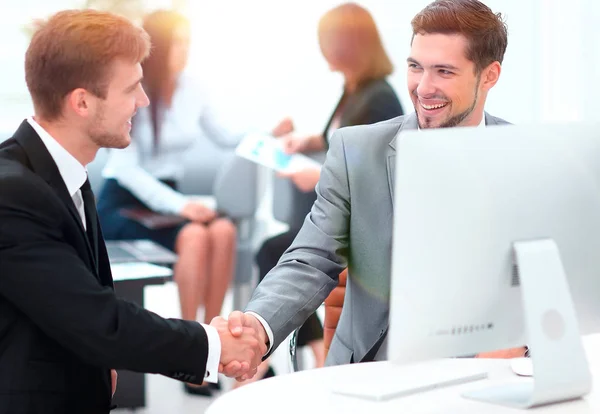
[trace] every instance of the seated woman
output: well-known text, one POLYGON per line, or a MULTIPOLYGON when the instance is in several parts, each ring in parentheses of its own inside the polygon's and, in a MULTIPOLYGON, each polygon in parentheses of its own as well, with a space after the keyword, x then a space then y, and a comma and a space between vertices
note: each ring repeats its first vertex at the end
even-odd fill
MULTIPOLYGON (((327 12, 320 20, 318 27, 318 37, 322 54, 332 71, 340 72, 344 78, 344 89, 342 95, 322 133, 308 136, 302 136, 289 133, 282 137, 285 150, 289 153, 302 152, 307 153, 325 150, 328 146, 328 141, 335 130, 341 127, 375 123, 403 115, 403 109, 395 92, 386 79, 393 71, 393 66, 384 49, 374 20, 368 11, 353 3, 345 3, 327 12)), ((291 244, 298 232, 299 228, 293 228, 288 231, 265 241, 258 253, 256 259, 261 280, 277 263, 280 257, 291 244)), ((324 365, 323 327, 314 313, 305 323, 299 332, 298 345, 310 345, 315 355, 316 367, 324 365)), ((283 175, 290 178, 299 190, 305 193, 304 198, 310 198, 309 202, 302 202, 307 208, 307 215, 316 196, 314 190, 321 172, 317 167, 283 175)), ((260 365, 256 377, 248 382, 274 374, 266 362, 260 365)), ((291 126, 281 123, 282 128, 293 129, 293 124, 290 120, 291 126)))
MULTIPOLYGON (((179 258, 174 267, 174 279, 178 287, 182 319, 196 320, 199 305, 204 304, 204 322, 208 323, 220 313, 223 301, 235 268, 236 228, 229 219, 218 217, 215 211, 199 202, 191 200, 177 191, 177 180, 183 176, 182 158, 203 132, 215 140, 235 142, 215 120, 195 83, 184 71, 187 62, 189 41, 189 23, 184 17, 172 11, 157 11, 147 16, 143 24, 144 29, 149 33, 153 47, 151 55, 142 65, 144 76, 143 85, 150 101, 149 107, 140 109, 133 119, 132 142, 128 148, 111 152, 103 174, 106 180, 98 201, 98 212, 106 240, 139 239, 150 239, 176 252, 179 258), (182 216, 182 223, 165 228, 150 229, 123 215, 121 209, 145 208, 155 212, 182 216)), ((194 388, 186 383, 186 390, 193 394, 211 395, 207 386, 194 388)))

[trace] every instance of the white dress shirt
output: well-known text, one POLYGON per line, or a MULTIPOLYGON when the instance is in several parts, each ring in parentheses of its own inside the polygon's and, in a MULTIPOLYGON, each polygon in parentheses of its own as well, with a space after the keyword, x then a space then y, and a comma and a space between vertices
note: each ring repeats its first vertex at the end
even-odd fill
POLYGON ((104 178, 115 178, 117 182, 154 211, 173 214, 180 214, 188 200, 186 196, 172 189, 159 180, 163 179, 176 180, 182 179, 184 172, 183 160, 186 154, 199 138, 205 135, 221 146, 234 147, 248 131, 233 131, 223 125, 206 99, 207 94, 189 74, 183 73, 178 80, 171 105, 160 114, 160 142, 158 151, 154 151, 154 137, 149 107, 139 108, 135 116, 131 144, 126 149, 112 150, 103 173, 104 178))
MULTIPOLYGON (((45 130, 31 117, 26 120, 36 132, 46 147, 57 166, 63 180, 81 218, 85 230, 86 227, 86 220, 83 200, 80 189, 87 179, 87 171, 85 167, 63 147, 45 130)), ((216 329, 209 325, 201 324, 205 329, 208 339, 208 352, 207 367, 205 375, 206 382, 218 382, 218 368, 220 360, 221 350, 221 345, 220 338, 216 329)))
MULTIPOLYGON (((273 332, 268 323, 259 315, 254 312, 247 312, 247 314, 255 316, 263 326, 265 330, 269 340, 269 345, 267 353, 271 350, 273 342, 273 332)), ((484 113, 481 121, 477 128, 483 128, 486 126, 485 119, 485 113, 484 113)), ((380 352, 387 349, 387 337, 386 337, 380 348, 380 352)), ((421 128, 418 129, 421 130, 421 128)))
POLYGON ((82 220, 83 225, 86 230, 86 220, 82 195, 80 189, 87 179, 87 171, 85 167, 65 149, 46 131, 30 116, 27 120, 28 122, 36 132, 46 147, 57 166, 62 178, 82 220))
MULTIPOLYGON (((481 128, 486 126, 485 116, 485 112, 484 111, 482 118, 482 119, 478 125, 477 124, 477 128, 481 128)), ((420 130, 422 130, 419 125, 418 128, 420 130)))

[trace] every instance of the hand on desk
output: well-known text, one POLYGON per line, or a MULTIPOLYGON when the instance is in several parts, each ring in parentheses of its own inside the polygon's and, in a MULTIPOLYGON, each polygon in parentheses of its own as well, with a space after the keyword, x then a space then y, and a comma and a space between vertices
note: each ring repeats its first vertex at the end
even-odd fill
POLYGON ((196 201, 189 201, 184 207, 180 214, 182 216, 194 222, 201 223, 207 223, 216 218, 216 212, 205 206, 201 203, 196 201))
POLYGON ((524 357, 526 352, 526 347, 520 347, 518 348, 514 348, 503 350, 488 352, 480 353, 476 355, 476 358, 487 358, 504 359, 508 359, 524 357))
POLYGON ((281 177, 291 179, 298 189, 304 192, 309 192, 314 190, 320 178, 320 170, 317 168, 306 168, 299 171, 288 173, 281 173, 277 174, 281 177))
POLYGON ((229 377, 233 377, 240 381, 254 376, 258 367, 267 351, 264 329, 258 320, 251 316, 245 315, 241 312, 233 312, 230 316, 229 321, 220 317, 216 317, 211 321, 211 325, 217 329, 221 340, 221 355, 219 371, 229 377))

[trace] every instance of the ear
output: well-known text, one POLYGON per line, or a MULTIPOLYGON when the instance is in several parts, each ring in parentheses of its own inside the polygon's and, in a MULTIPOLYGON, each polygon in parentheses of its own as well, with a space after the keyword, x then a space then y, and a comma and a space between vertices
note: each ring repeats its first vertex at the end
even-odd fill
POLYGON ((482 71, 481 78, 481 86, 485 91, 489 91, 498 81, 500 76, 501 70, 501 66, 499 62, 495 61, 482 71))
POLYGON ((67 96, 67 105, 69 110, 80 116, 85 118, 89 117, 93 110, 94 101, 93 101, 92 96, 88 91, 82 88, 77 88, 69 93, 67 96))

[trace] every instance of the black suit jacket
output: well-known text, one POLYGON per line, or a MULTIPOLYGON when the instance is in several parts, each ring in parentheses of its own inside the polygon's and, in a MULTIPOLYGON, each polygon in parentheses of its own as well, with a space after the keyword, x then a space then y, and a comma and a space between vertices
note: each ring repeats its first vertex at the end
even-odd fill
POLYGON ((158 373, 189 382, 201 383, 205 374, 208 345, 206 331, 196 322, 164 319, 133 304, 119 299, 115 296, 106 248, 100 232, 98 239, 98 258, 93 252, 78 214, 56 165, 40 138, 25 120, 11 139, 0 145, 0 414, 41 413, 107 413, 111 404, 110 369, 126 369, 139 372, 158 373))

